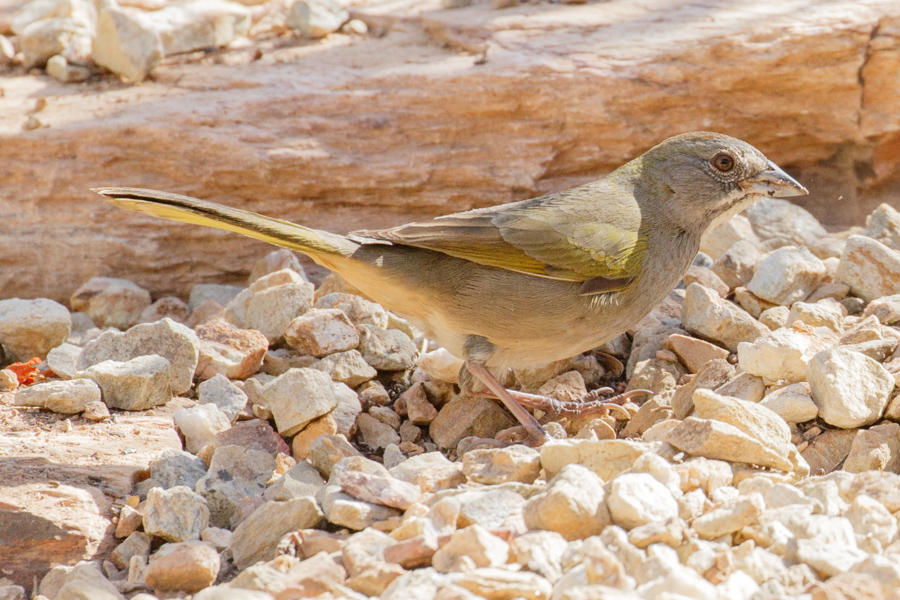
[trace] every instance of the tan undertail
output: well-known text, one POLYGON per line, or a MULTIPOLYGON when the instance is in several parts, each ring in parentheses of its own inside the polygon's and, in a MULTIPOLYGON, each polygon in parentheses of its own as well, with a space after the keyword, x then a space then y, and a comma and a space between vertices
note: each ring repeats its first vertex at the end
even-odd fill
POLYGON ((329 262, 328 258, 347 257, 358 248, 359 244, 339 235, 321 231, 251 212, 233 208, 186 196, 153 190, 136 188, 97 188, 93 191, 107 198, 109 202, 119 207, 174 221, 207 226, 239 233, 253 238, 305 253, 318 262, 329 262))

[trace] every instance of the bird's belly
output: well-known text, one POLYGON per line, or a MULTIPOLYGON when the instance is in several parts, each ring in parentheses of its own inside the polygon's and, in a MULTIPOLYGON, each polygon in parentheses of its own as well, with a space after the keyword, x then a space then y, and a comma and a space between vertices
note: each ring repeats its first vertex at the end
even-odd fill
POLYGON ((408 319, 455 356, 466 358, 465 343, 472 336, 484 337, 494 348, 486 363, 489 367, 522 368, 538 366, 573 356, 600 345, 624 331, 654 308, 671 288, 665 290, 660 298, 637 287, 624 293, 602 296, 582 296, 578 294, 579 284, 532 276, 480 265, 433 252, 407 249, 400 253, 382 245, 369 251, 378 256, 358 257, 329 265, 364 293, 394 312, 408 319))

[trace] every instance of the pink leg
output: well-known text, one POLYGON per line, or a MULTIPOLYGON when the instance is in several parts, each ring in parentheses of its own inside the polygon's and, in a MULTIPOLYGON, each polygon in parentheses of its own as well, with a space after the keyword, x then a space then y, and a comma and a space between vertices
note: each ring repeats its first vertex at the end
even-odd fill
POLYGON ((466 368, 470 374, 477 378, 487 387, 491 394, 501 401, 526 430, 528 436, 523 443, 534 447, 539 446, 546 442, 549 438, 543 428, 533 415, 514 399, 509 390, 506 390, 484 366, 470 361, 466 361, 466 368))

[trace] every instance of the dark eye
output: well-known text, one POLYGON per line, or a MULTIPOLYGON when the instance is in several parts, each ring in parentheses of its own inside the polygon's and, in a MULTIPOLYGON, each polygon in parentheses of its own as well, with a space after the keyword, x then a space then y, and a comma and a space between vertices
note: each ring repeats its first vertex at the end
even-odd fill
POLYGON ((735 162, 733 157, 724 153, 719 153, 711 161, 715 168, 722 172, 727 172, 733 169, 735 162))

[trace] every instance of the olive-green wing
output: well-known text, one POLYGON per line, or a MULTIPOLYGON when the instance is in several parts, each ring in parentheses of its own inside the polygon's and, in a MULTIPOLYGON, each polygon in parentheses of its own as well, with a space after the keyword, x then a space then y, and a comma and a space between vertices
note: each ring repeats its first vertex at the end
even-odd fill
POLYGON ((640 234, 640 212, 632 198, 609 198, 596 183, 562 193, 510 204, 440 217, 428 222, 414 223, 386 230, 356 232, 354 236, 433 250, 481 264, 534 275, 575 282, 585 282, 581 293, 601 293, 620 289, 638 275, 647 240, 640 234))

